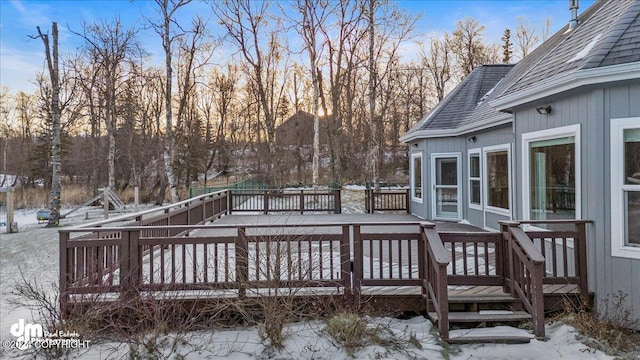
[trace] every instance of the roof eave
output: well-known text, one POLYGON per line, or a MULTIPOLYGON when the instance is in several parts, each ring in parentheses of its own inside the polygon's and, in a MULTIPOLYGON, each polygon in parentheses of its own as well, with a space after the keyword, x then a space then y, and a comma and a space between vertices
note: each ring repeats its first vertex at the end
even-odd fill
POLYGON ((503 125, 512 122, 512 115, 506 113, 503 115, 495 116, 485 120, 466 125, 453 129, 420 130, 405 134, 399 140, 404 143, 408 143, 415 140, 430 138, 455 137, 467 134, 472 132, 479 131, 497 126, 503 125))
POLYGON ((579 70, 564 74, 549 81, 543 82, 490 101, 489 104, 497 110, 502 111, 508 111, 516 106, 528 103, 550 96, 584 86, 597 84, 635 79, 640 79, 640 61, 631 63, 579 70))

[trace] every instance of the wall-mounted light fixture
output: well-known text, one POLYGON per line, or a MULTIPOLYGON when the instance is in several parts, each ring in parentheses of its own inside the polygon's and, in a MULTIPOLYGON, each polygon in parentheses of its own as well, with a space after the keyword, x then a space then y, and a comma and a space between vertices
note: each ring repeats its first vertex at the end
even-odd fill
POLYGON ((552 110, 552 107, 549 105, 545 106, 537 107, 536 110, 539 114, 550 114, 552 110))
POLYGON ((467 138, 467 142, 468 141, 472 143, 475 143, 477 139, 476 140, 476 136, 471 136, 467 138))

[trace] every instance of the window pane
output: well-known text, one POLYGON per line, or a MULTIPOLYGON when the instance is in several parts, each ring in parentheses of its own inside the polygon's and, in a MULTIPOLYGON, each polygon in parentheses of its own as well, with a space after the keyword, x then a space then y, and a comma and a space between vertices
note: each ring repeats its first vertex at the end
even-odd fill
POLYGON ((640 246, 640 191, 638 192, 625 192, 626 196, 625 214, 626 226, 626 239, 625 243, 628 245, 640 246))
POLYGON ((625 169, 624 180, 625 184, 640 184, 640 129, 624 129, 624 153, 625 169))
POLYGON ((436 188, 436 215, 439 217, 456 217, 458 213, 457 202, 457 189, 443 188, 436 188))
POLYGON ((471 193, 470 200, 471 198, 471 203, 474 204, 480 205, 481 194, 480 191, 480 181, 478 180, 472 180, 470 181, 471 187, 471 193))
POLYGON ((548 140, 530 143, 530 170, 531 198, 530 218, 535 220, 540 219, 575 219, 575 143, 565 144, 567 138, 562 138, 563 141, 556 141, 548 140))
POLYGON ((477 155, 471 155, 470 157, 469 172, 469 176, 472 177, 476 177, 474 178, 480 177, 480 158, 479 154, 475 154, 477 155))
POLYGON ((447 159, 437 159, 437 185, 457 185, 457 160, 455 159, 445 158, 447 159))
POLYGON ((491 206, 505 209, 509 209, 509 191, 508 182, 509 178, 508 167, 508 152, 506 151, 487 153, 487 186, 488 192, 487 196, 488 205, 491 206))
POLYGON ((422 157, 413 157, 413 183, 414 187, 413 192, 413 197, 422 199, 422 176, 421 163, 422 157))

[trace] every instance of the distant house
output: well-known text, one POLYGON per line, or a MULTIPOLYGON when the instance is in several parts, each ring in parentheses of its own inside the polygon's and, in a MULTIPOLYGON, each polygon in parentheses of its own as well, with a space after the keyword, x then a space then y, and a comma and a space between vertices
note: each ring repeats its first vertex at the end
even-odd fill
POLYGON ((619 291, 628 294, 632 313, 640 319, 640 0, 604 0, 597 2, 516 65, 485 65, 477 68, 436 107, 400 139, 409 145, 411 188, 411 212, 419 217, 432 220, 464 221, 489 230, 498 230, 500 220, 584 219, 594 221, 588 228, 588 256, 589 288, 599 300, 619 291))
MULTIPOLYGON (((300 110, 297 112, 276 128, 276 144, 281 147, 292 146, 313 146, 314 130, 314 116, 307 112, 300 110)), ((327 121, 326 117, 319 117, 319 125, 320 145, 327 145, 327 121)))

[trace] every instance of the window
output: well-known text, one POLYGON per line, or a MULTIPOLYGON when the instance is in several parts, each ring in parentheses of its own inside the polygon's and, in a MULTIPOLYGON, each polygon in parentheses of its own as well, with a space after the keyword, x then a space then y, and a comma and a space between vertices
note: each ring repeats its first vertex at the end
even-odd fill
POLYGON ((611 221, 612 255, 617 256, 636 258, 640 259, 640 125, 640 118, 628 118, 624 119, 611 119, 611 221))
POLYGON ((481 174, 480 149, 469 150, 469 200, 470 208, 482 210, 482 205, 481 198, 482 200, 481 187, 481 174))
POLYGON ((537 220, 568 219, 578 219, 580 215, 580 198, 579 194, 580 184, 579 178, 580 156, 579 142, 580 128, 579 124, 531 133, 523 134, 523 182, 524 186, 523 201, 525 219, 537 220))
POLYGON ((422 190, 423 186, 422 179, 422 152, 411 153, 411 188, 412 200, 418 202, 422 203, 422 190))
POLYGON ((507 143, 506 145, 500 145, 483 148, 484 159, 485 197, 486 210, 495 213, 507 216, 510 216, 510 147, 507 143))

